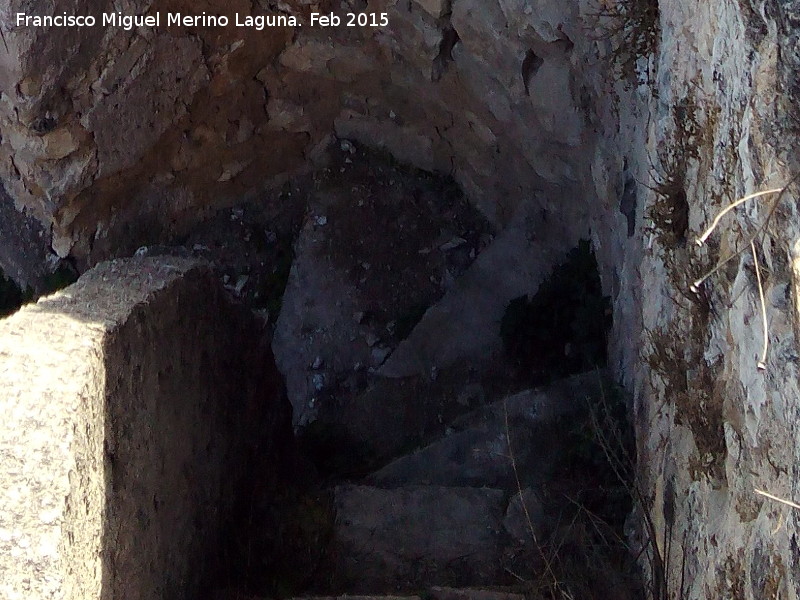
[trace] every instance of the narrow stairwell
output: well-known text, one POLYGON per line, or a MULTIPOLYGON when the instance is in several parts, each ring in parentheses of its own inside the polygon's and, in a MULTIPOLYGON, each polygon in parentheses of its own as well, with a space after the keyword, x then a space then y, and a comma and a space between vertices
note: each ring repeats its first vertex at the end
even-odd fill
MULTIPOLYGON (((642 597, 635 557, 636 536, 624 526, 633 509, 634 443, 627 415, 630 403, 604 370, 606 333, 611 317, 590 243, 545 228, 541 215, 520 213, 503 231, 494 233, 449 183, 349 149, 329 173, 307 188, 306 213, 296 225, 285 290, 267 319, 275 326, 272 346, 294 413, 294 456, 280 473, 263 473, 254 460, 253 488, 232 525, 227 586, 210 594, 212 600, 243 600, 353 596, 418 598, 422 600, 624 600, 642 597)), ((256 269, 248 271, 242 295, 259 276, 256 269)), ((249 209, 221 222, 248 222, 249 209)), ((302 197, 302 185, 291 192, 302 197)))
MULTIPOLYGON (((636 569, 625 538, 624 522, 631 509, 630 493, 610 467, 605 453, 616 453, 614 458, 625 462, 631 437, 621 416, 623 398, 602 372, 596 370, 563 379, 543 388, 526 390, 468 412, 447 423, 444 435, 424 447, 400 456, 357 480, 330 480, 318 496, 327 499, 331 524, 324 546, 305 582, 306 597, 405 597, 426 600, 503 600, 559 598, 600 598, 624 600, 641 597, 636 569)), ((262 598, 233 589, 215 594, 215 600, 254 600, 262 598)))

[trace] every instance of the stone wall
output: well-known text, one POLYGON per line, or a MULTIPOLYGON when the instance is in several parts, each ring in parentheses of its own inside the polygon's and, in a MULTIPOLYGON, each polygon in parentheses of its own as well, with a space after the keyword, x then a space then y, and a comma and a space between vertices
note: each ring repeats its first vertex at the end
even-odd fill
MULTIPOLYGON (((186 27, 140 28, 131 32, 97 26, 81 37, 72 31, 6 27, 10 53, 0 63, 2 147, 0 172, 13 199, 42 221, 57 256, 74 258, 79 268, 178 236, 216 208, 246 198, 302 169, 318 167, 333 134, 386 150, 404 162, 452 175, 495 226, 501 229, 522 212, 551 238, 569 248, 581 237, 593 238, 606 288, 615 298, 618 322, 628 324, 617 339, 626 341, 639 330, 638 275, 641 241, 625 234, 635 213, 619 209, 626 176, 630 179, 646 133, 635 125, 645 119, 647 103, 613 81, 614 68, 608 58, 615 41, 591 32, 601 26, 593 2, 494 0, 425 1, 265 2, 207 0, 201 3, 159 2, 158 13, 296 15, 305 26, 288 28, 186 27), (389 27, 309 27, 310 11, 387 13, 389 27), (633 116, 624 132, 619 129, 620 110, 633 116), (53 68, 46 59, 59 53, 68 57, 53 68)), ((56 0, 54 12, 99 14, 117 7, 127 14, 155 12, 155 4, 142 0, 118 5, 107 0, 87 0, 82 5, 56 0)), ((619 369, 631 370, 638 357, 630 344, 618 343, 619 369)), ((28 6, 21 0, 13 0, 8 15, 28 6)))
MULTIPOLYGON (((404 162, 453 174, 481 209, 499 226, 507 222, 519 204, 536 196, 544 212, 567 212, 575 218, 550 220, 553 227, 582 221, 590 187, 585 157, 597 134, 592 95, 598 91, 580 84, 580 72, 597 69, 594 45, 586 38, 578 6, 549 0, 532 9, 523 2, 403 2, 396 0, 280 3, 214 0, 158 3, 158 12, 258 15, 296 14, 307 26, 310 10, 363 11, 388 14, 389 28, 290 28, 184 27, 140 28, 129 33, 117 28, 56 29, 15 27, 11 15, 28 10, 26 1, 13 0, 6 14, 5 36, 11 51, 0 59, 0 123, 3 127, 1 172, 12 197, 53 230, 52 247, 59 256, 72 255, 84 266, 184 230, 211 209, 236 200, 315 162, 333 133, 387 149, 404 162)), ((99 14, 103 12, 152 13, 157 7, 146 0, 118 3, 109 0, 55 1, 52 13, 99 14)))
MULTIPOLYGON (((699 248, 694 242, 721 209, 745 194, 786 185, 798 171, 797 148, 797 2, 661 2, 659 52, 652 62, 658 78, 649 93, 649 120, 635 124, 648 138, 632 168, 656 190, 639 189, 644 215, 639 235, 645 250, 640 266, 643 332, 639 342, 642 359, 637 382, 640 462, 653 501, 652 512, 672 598, 797 598, 800 594, 800 565, 796 535, 798 511, 755 493, 757 488, 786 499, 798 499, 799 400, 796 332, 797 276, 793 266, 800 227, 796 207, 797 187, 792 185, 755 243, 764 286, 770 345, 765 372, 758 369, 764 339, 757 278, 748 241, 769 218, 774 195, 751 201, 724 219, 707 244, 699 248), (732 260, 700 286, 699 295, 688 291, 691 283, 730 255, 732 260)), ((622 131, 634 123, 630 115, 623 118, 622 131)))
POLYGON ((225 300, 224 294, 203 265, 191 260, 163 257, 102 263, 72 286, 0 322, 0 405, 4 418, 0 431, 0 592, 4 599, 108 599, 193 598, 217 573, 226 548, 221 529, 241 488, 248 433, 254 426, 274 421, 283 424, 281 397, 259 388, 252 380, 270 366, 257 364, 257 328, 225 300))

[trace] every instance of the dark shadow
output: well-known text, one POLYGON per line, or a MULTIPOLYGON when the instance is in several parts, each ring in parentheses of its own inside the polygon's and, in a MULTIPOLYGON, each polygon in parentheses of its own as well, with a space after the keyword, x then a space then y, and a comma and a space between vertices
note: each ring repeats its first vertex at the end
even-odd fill
POLYGON ((7 193, 1 181, 0 184, 0 270, 23 289, 30 289, 38 293, 43 292, 47 271, 47 258, 51 255, 49 234, 37 220, 16 208, 14 201, 7 193))
POLYGON ((11 314, 20 308, 25 299, 25 295, 19 286, 12 280, 6 277, 2 270, 0 270, 0 318, 11 314))
POLYGON ((583 372, 606 363, 607 334, 612 322, 609 297, 603 295, 596 259, 588 241, 582 240, 540 285, 538 290, 532 297, 522 296, 511 301, 506 309, 501 322, 501 336, 507 357, 532 386, 550 382, 568 375, 583 372))

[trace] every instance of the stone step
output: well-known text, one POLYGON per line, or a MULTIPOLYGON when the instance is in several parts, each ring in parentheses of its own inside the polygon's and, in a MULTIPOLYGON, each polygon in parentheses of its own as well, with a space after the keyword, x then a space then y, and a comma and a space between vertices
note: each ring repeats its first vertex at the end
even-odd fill
POLYGON ((506 393, 507 379, 501 376, 490 382, 470 381, 470 370, 466 367, 440 373, 435 381, 422 377, 411 377, 399 379, 377 378, 363 392, 353 395, 345 393, 336 396, 335 403, 321 407, 318 420, 301 433, 304 446, 314 462, 323 472, 349 479, 366 475, 414 449, 424 446, 444 435, 447 423, 491 399, 502 398, 506 393))
POLYGON ((601 374, 590 372, 565 379, 538 390, 528 390, 483 407, 456 419, 447 428, 446 436, 415 452, 397 459, 366 478, 365 482, 375 486, 388 488, 411 485, 491 487, 512 491, 516 489, 518 476, 522 486, 534 486, 549 480, 552 469, 570 449, 565 447, 569 442, 558 423, 567 419, 573 422, 586 418, 588 406, 599 401, 602 385, 608 385, 601 374), (517 472, 516 476, 512 462, 512 452, 517 472))
MULTIPOLYGON (((435 586, 426 589, 418 595, 364 595, 300 596, 291 600, 424 600, 473 600, 525 600, 525 595, 504 589, 464 588, 442 587, 435 586)), ((234 590, 218 591, 211 600, 266 600, 260 597, 248 595, 234 590)))
POLYGON ((502 490, 483 488, 424 486, 384 489, 361 485, 340 485, 334 491, 336 514, 334 541, 331 556, 329 589, 337 592, 372 593, 376 590, 387 591, 414 591, 431 585, 448 586, 479 586, 507 582, 507 576, 502 570, 503 524, 507 502, 506 494, 502 490))
POLYGON ((330 596, 311 596, 296 598, 292 600, 423 600, 478 600, 524 600, 524 595, 517 593, 492 589, 441 587, 435 586, 426 589, 418 595, 403 596, 381 595, 370 595, 358 596, 352 595, 330 596))
POLYGON ((407 339, 400 344, 379 371, 381 375, 394 378, 418 375, 427 376, 456 364, 468 363, 477 370, 485 369, 500 360, 503 350, 500 334, 500 322, 510 301, 525 294, 534 294, 543 279, 577 241, 564 236, 557 239, 544 239, 541 234, 534 235, 534 225, 540 217, 521 210, 509 224, 456 282, 443 298, 429 309, 407 339))
MULTIPOLYGON (((566 378, 540 389, 524 391, 466 413, 448 424, 448 435, 415 452, 402 457, 356 483, 335 486, 329 490, 333 508, 331 542, 308 589, 334 597, 344 594, 402 594, 427 600, 429 586, 478 587, 548 581, 554 576, 546 571, 556 558, 563 569, 583 569, 602 560, 589 552, 595 542, 593 528, 609 517, 603 508, 607 500, 617 507, 620 501, 602 490, 616 483, 595 461, 602 460, 602 451, 593 443, 588 406, 599 404, 612 388, 603 372, 590 372, 566 378)), ((453 600, 471 597, 447 596, 453 600)))

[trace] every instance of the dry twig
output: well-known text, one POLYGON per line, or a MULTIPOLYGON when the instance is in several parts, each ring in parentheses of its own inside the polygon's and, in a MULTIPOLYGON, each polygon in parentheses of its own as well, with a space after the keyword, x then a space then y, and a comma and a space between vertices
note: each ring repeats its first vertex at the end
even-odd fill
POLYGON ((800 510, 800 505, 792 501, 784 499, 759 489, 754 489, 754 492, 757 494, 785 505, 800 510))

